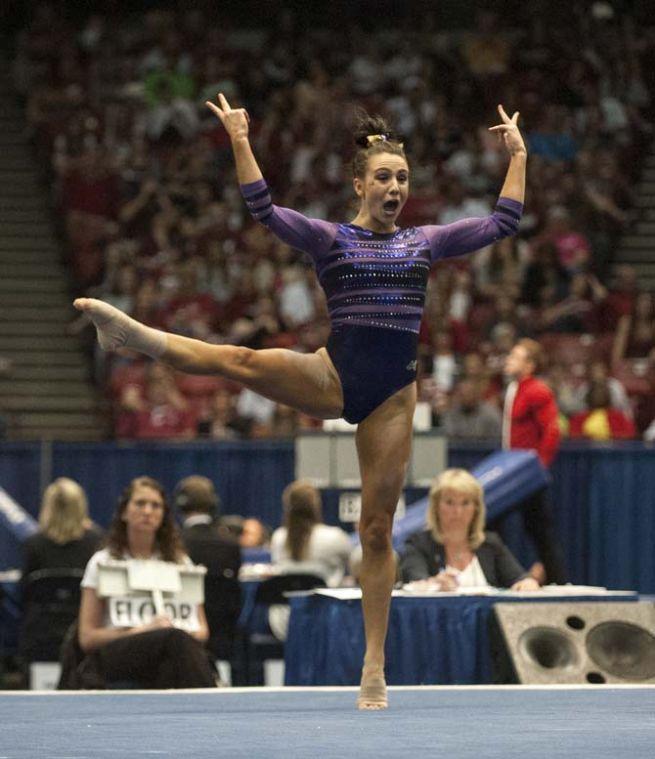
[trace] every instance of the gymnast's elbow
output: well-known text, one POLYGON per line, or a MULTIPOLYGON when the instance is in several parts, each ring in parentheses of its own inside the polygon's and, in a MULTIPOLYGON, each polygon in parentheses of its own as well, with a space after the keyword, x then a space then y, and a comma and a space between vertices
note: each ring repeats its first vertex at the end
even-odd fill
POLYGON ((510 217, 500 216, 498 214, 494 214, 495 218, 494 220, 497 228, 497 235, 496 240, 498 240, 516 235, 518 233, 520 224, 519 220, 510 217))

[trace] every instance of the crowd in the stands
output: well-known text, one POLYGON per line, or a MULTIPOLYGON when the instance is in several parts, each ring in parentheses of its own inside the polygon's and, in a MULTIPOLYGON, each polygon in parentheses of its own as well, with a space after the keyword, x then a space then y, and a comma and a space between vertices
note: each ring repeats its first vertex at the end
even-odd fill
MULTIPOLYGON (((411 195, 400 221, 405 225, 448 222, 492 211, 507 162, 488 126, 495 124, 497 102, 520 112, 529 152, 526 209, 518 236, 433 270, 421 335, 420 398, 452 436, 496 438, 500 435, 503 358, 518 336, 536 337, 546 346, 551 360, 547 376, 558 396, 563 428, 571 437, 642 438, 655 418, 655 305, 630 266, 611 267, 616 246, 631 221, 641 157, 653 138, 653 30, 637 28, 630 14, 571 9, 560 19, 557 9, 537 2, 511 18, 481 9, 466 30, 441 30, 428 12, 419 26, 364 30, 355 25, 337 30, 304 27, 290 11, 279 11, 268 27, 234 27, 220 12, 152 10, 135 18, 92 15, 76 28, 46 4, 39 5, 19 39, 13 70, 16 87, 23 96, 35 147, 48 167, 78 292, 100 297, 148 324, 208 341, 312 351, 325 343, 329 329, 324 300, 308 261, 251 220, 239 193, 227 134, 203 102, 220 92, 249 110, 254 147, 275 202, 312 216, 340 220, 354 215, 348 160, 352 154, 348 129, 356 105, 388 116, 403 136, 411 159, 411 195)), ((286 436, 316 422, 220 379, 182 376, 128 356, 96 354, 97 380, 107 389, 117 437, 165 438, 286 436)), ((86 330, 82 321, 71 323, 71 330, 86 330)))

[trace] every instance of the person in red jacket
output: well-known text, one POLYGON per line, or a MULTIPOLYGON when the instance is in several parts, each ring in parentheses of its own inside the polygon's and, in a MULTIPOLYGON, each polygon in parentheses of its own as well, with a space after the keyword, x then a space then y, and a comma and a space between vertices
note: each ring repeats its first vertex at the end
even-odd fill
POLYGON ((587 397, 588 410, 574 415, 570 420, 569 434, 571 438, 582 438, 598 440, 632 439, 636 437, 636 429, 632 420, 618 408, 612 407, 610 391, 607 382, 603 381, 593 383, 588 390, 587 397))
MULTIPOLYGON (((506 390, 503 418, 503 448, 508 449, 531 449, 536 451, 544 467, 549 467, 556 456, 560 441, 558 422, 558 409, 553 392, 546 384, 534 375, 543 367, 543 353, 540 344, 533 340, 525 338, 518 341, 507 356, 505 364, 505 374, 511 380, 506 390)), ((566 582, 566 571, 561 550, 555 536, 552 511, 549 501, 547 488, 543 488, 526 499, 520 506, 526 531, 533 541, 544 570, 546 581, 561 584, 566 582)))

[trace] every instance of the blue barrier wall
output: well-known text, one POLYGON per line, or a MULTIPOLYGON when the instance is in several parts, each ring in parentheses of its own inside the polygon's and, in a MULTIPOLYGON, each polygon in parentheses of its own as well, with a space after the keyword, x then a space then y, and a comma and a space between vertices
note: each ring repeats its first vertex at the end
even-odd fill
MULTIPOLYGON (((280 493, 294 475, 293 441, 169 444, 165 443, 36 444, 0 443, 0 485, 33 516, 37 515, 41 490, 53 477, 66 476, 76 479, 87 491, 92 516, 101 526, 108 523, 120 492, 130 479, 144 473, 156 477, 170 491, 180 478, 196 472, 214 480, 223 503, 223 512, 257 516, 274 527, 280 523, 280 493)), ((638 443, 616 445, 565 445, 553 467, 552 497, 558 529, 573 582, 603 585, 614 589, 633 588, 645 593, 655 592, 655 448, 638 443)), ((524 564, 530 563, 534 555, 520 528, 520 518, 514 514, 504 524, 503 534, 524 564)), ((471 468, 494 449, 484 445, 450 447, 448 465, 471 468)), ((325 508, 328 521, 336 521, 336 508, 325 508)), ((2 551, 4 537, 0 535, 0 569, 6 568, 2 551)))

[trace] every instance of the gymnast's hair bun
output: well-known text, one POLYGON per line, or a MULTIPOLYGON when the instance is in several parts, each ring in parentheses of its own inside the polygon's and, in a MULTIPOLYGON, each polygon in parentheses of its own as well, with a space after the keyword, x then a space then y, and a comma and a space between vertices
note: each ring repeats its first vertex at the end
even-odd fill
POLYGON ((363 110, 359 110, 356 115, 356 119, 353 134, 356 145, 365 149, 369 147, 377 141, 398 141, 398 137, 385 120, 381 116, 377 115, 372 116, 363 110))

